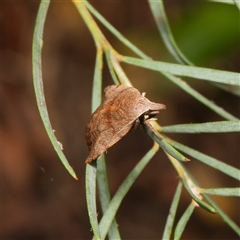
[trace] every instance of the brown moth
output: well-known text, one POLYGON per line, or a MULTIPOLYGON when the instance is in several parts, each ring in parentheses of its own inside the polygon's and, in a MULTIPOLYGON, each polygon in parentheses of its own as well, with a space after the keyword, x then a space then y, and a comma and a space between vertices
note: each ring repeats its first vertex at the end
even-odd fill
POLYGON ((165 109, 165 105, 159 103, 155 103, 150 101, 145 97, 135 88, 127 86, 121 85, 112 85, 105 88, 104 91, 103 101, 100 105, 92 115, 90 121, 86 127, 86 133, 85 137, 89 150, 89 154, 85 162, 86 164, 91 162, 101 155, 105 152, 113 145, 117 142, 130 131, 133 126, 134 128, 139 125, 139 118, 144 115, 148 115, 148 118, 152 118, 154 116, 160 112, 158 111, 165 109))

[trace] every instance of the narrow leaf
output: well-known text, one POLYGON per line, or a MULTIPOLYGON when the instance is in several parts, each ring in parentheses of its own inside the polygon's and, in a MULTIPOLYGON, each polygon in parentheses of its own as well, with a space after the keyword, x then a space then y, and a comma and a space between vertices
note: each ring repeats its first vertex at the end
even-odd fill
POLYGON ((86 196, 88 212, 91 225, 94 235, 95 239, 102 239, 100 233, 98 222, 98 215, 96 205, 96 171, 97 173, 96 166, 96 161, 94 161, 90 164, 87 164, 86 167, 86 196))
POLYGON ((196 195, 196 191, 193 191, 195 187, 195 185, 194 187, 192 181, 190 182, 186 177, 182 177, 183 184, 188 192, 189 194, 196 203, 200 206, 207 211, 211 213, 216 213, 216 210, 211 206, 205 202, 201 200, 197 194, 196 195))
POLYGON ((239 8, 237 9, 240 10, 240 4, 239 0, 234 0, 235 5, 239 8))
POLYGON ((184 133, 216 133, 235 132, 240 132, 240 121, 238 120, 233 120, 231 121, 225 121, 213 122, 197 124, 185 124, 169 126, 165 126, 161 128, 161 131, 167 133, 165 132, 184 133))
POLYGON ((100 104, 102 99, 102 77, 103 59, 103 53, 101 48, 99 47, 98 46, 96 54, 96 58, 95 65, 93 82, 92 93, 92 112, 94 112, 100 104))
POLYGON ((49 0, 42 0, 40 4, 39 10, 37 16, 34 32, 33 41, 32 55, 33 75, 33 82, 34 86, 35 94, 40 115, 47 133, 50 140, 61 161, 67 170, 70 174, 72 176, 77 179, 75 172, 69 164, 62 150, 62 145, 57 139, 54 133, 49 117, 45 99, 44 92, 42 76, 42 57, 43 37, 43 33, 44 25, 48 9, 50 2, 49 0))
POLYGON ((110 53, 111 55, 110 50, 106 50, 105 53, 108 66, 110 74, 111 74, 113 81, 116 85, 120 83, 119 82, 114 70, 111 59, 110 55, 110 53))
POLYGON ((186 225, 190 218, 195 208, 195 206, 194 202, 191 202, 191 203, 182 216, 177 225, 174 233, 174 240, 179 240, 181 238, 182 234, 185 229, 186 225))
POLYGON ((240 74, 238 73, 219 70, 215 70, 206 68, 192 66, 188 66, 177 64, 161 62, 161 61, 146 60, 137 58, 129 57, 122 57, 121 60, 126 63, 127 63, 144 68, 162 72, 170 73, 178 76, 182 76, 189 77, 201 80, 213 81, 214 82, 240 86, 240 74))
POLYGON ((209 156, 202 153, 186 146, 179 143, 175 141, 168 139, 169 142, 176 148, 202 162, 224 173, 229 176, 234 178, 240 181, 240 170, 227 164, 209 156))
POLYGON ((223 0, 225 1, 221 0, 209 0, 209 1, 221 3, 226 4, 236 4, 234 2, 236 1, 234 0, 223 0))
POLYGON ((146 54, 145 54, 140 50, 133 44, 127 39, 116 29, 100 14, 95 9, 88 1, 84 1, 85 6, 86 6, 91 13, 105 26, 111 33, 125 45, 139 56, 143 58, 148 58, 146 54))
POLYGON ((214 195, 227 196, 235 196, 240 197, 240 188, 238 187, 236 188, 216 188, 206 189, 202 189, 202 192, 208 194, 214 195))
MULTIPOLYGON (((202 103, 224 118, 230 120, 237 120, 237 118, 227 112, 223 109, 219 107, 211 101, 206 98, 199 93, 188 85, 187 83, 176 77, 172 75, 167 73, 161 72, 164 76, 173 82, 185 91, 202 103)), ((151 58, 149 57, 140 50, 128 40, 117 30, 102 16, 86 1, 84 1, 84 3, 92 14, 111 32, 124 44, 129 47, 132 51, 140 57, 146 60, 151 60, 151 58)))
POLYGON ((177 187, 174 197, 172 201, 171 207, 168 216, 167 221, 165 226, 163 235, 162 239, 166 240, 170 239, 174 222, 177 209, 180 198, 180 197, 182 190, 182 182, 180 181, 177 187))
POLYGON ((149 121, 145 120, 144 121, 143 128, 146 133, 157 143, 161 146, 162 149, 170 155, 177 159, 178 160, 184 162, 191 161, 188 159, 180 153, 174 148, 165 140, 164 139, 160 134, 160 133, 156 131, 152 125, 151 125, 149 121))
POLYGON ((100 222, 100 228, 103 240, 105 238, 112 221, 123 199, 137 178, 143 170, 145 167, 153 157, 155 155, 159 148, 157 144, 154 144, 153 146, 147 153, 139 162, 125 179, 124 181, 119 188, 112 199, 100 222))
POLYGON ((174 158, 171 155, 167 154, 168 157, 171 162, 178 173, 180 177, 185 188, 194 201, 200 206, 204 209, 212 213, 216 213, 215 209, 208 204, 201 200, 202 198, 201 194, 201 190, 194 182, 194 181, 191 176, 186 170, 182 164, 174 158))
POLYGON ((203 194, 204 198, 217 210, 218 214, 222 217, 223 221, 227 223, 238 235, 240 238, 240 227, 231 219, 229 217, 213 200, 206 194, 203 194))
MULTIPOLYGON (((110 203, 111 199, 109 188, 107 174, 106 169, 105 158, 103 154, 99 160, 98 159, 97 172, 97 179, 99 195, 101 207, 103 214, 104 214, 110 203)), ((116 219, 113 219, 112 223, 109 229, 108 234, 109 239, 121 239, 117 224, 116 219)))
POLYGON ((186 92, 192 96, 200 102, 206 106, 211 109, 216 113, 228 120, 238 120, 238 118, 237 118, 226 111, 222 108, 218 106, 214 103, 205 97, 197 91, 194 89, 184 81, 181 79, 170 74, 164 73, 162 72, 163 75, 186 92))
POLYGON ((168 21, 165 13, 163 1, 162 0, 158 0, 152 1, 153 0, 148 0, 154 19, 157 25, 159 31, 165 44, 165 45, 174 58, 180 63, 188 65, 193 65, 184 55, 180 50, 177 45, 175 41, 168 23, 168 21))

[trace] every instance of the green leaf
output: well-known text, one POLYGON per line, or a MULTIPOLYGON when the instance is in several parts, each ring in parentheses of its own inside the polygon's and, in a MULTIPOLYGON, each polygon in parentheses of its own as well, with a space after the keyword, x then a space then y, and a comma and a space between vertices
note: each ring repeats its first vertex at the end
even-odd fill
POLYGON ((207 211, 211 213, 216 213, 216 210, 211 206, 205 202, 201 200, 199 196, 196 193, 196 191, 194 191, 196 187, 197 186, 193 185, 193 182, 189 179, 184 176, 182 178, 183 184, 188 192, 189 194, 196 203, 200 206, 207 211))
POLYGON ((149 5, 153 15, 159 31, 165 44, 165 45, 174 58, 180 63, 188 65, 193 65, 184 55, 180 50, 177 45, 175 41, 168 23, 168 21, 165 13, 163 1, 162 0, 158 0, 152 1, 153 0, 148 0, 149 5))
POLYGON ((171 146, 160 134, 160 133, 156 131, 152 125, 151 125, 149 121, 145 120, 144 121, 143 128, 146 133, 158 144, 160 145, 163 150, 173 157, 182 162, 186 162, 191 160, 188 159, 171 146))
POLYGON ((238 120, 238 118, 237 118, 226 111, 222 108, 218 106, 214 103, 202 95, 190 86, 184 81, 181 79, 170 74, 164 73, 162 72, 163 75, 168 79, 178 86, 186 92, 192 96, 200 102, 224 118, 228 120, 238 120))
POLYGON ((227 164, 209 156, 202 153, 186 146, 179 143, 175 141, 173 141, 169 139, 168 141, 170 141, 172 145, 176 148, 202 162, 224 173, 227 175, 236 179, 239 181, 240 179, 240 170, 227 164))
POLYGON ((235 0, 223 0, 225 1, 221 0, 209 0, 209 1, 221 3, 228 4, 235 4, 234 1, 235 0))
POLYGON ((178 133, 216 133, 235 132, 240 132, 240 120, 236 120, 232 121, 226 121, 212 122, 196 124, 185 124, 169 126, 165 126, 161 128, 161 131, 165 133, 167 132, 178 133))
MULTIPOLYGON (((211 101, 206 98, 199 93, 188 85, 187 83, 176 77, 172 75, 167 73, 161 72, 164 76, 173 82, 185 91, 202 103, 224 118, 230 120, 237 120, 237 118, 233 116, 226 111, 220 107, 219 107, 211 101)), ((124 44, 136 54, 140 57, 146 60, 151 60, 151 58, 149 57, 140 50, 128 40, 117 30, 104 18, 86 1, 84 3, 92 14, 114 35, 124 44)), ((233 86, 235 85, 231 85, 229 86, 233 86)))
POLYGON ((224 221, 225 222, 238 234, 239 237, 240 235, 240 229, 238 225, 237 227, 237 224, 231 220, 227 214, 210 198, 207 194, 203 194, 204 198, 216 209, 218 213, 222 218, 224 221))
POLYGON ((220 83, 239 86, 240 84, 240 74, 238 73, 219 70, 205 68, 192 66, 188 66, 177 64, 161 62, 161 61, 146 60, 137 58, 129 57, 121 57, 121 61, 137 66, 157 71, 169 73, 173 74, 173 75, 189 77, 201 80, 205 80, 220 83))
MULTIPOLYGON (((99 160, 98 159, 97 166, 97 179, 99 195, 102 212, 105 213, 110 203, 111 199, 109 188, 107 174, 106 169, 105 158, 103 154, 99 160)), ((109 239, 121 239, 117 224, 116 219, 113 219, 112 223, 109 229, 108 234, 109 239)))
POLYGON ((115 85, 119 84, 119 81, 116 75, 112 64, 111 58, 110 54, 111 56, 111 54, 110 50, 106 50, 105 53, 108 66, 110 74, 111 74, 114 84, 117 84, 115 85))
POLYGON ((99 46, 97 49, 95 66, 94 73, 93 83, 92 94, 92 112, 94 112, 100 104, 102 99, 102 77, 103 59, 103 53, 101 48, 99 46))
POLYGON ((236 188, 216 188, 206 189, 202 189, 202 192, 208 194, 214 195, 229 196, 235 196, 240 197, 240 188, 238 187, 236 188))
POLYGON ((157 152, 159 148, 157 144, 154 144, 153 146, 147 153, 138 163, 125 179, 115 194, 111 201, 100 222, 100 228, 103 240, 105 238, 109 228, 118 209, 123 199, 137 178, 146 166, 156 153, 157 152))
POLYGON ((208 0, 211 1, 220 3, 231 4, 235 4, 238 8, 240 11, 240 2, 237 0, 223 0, 225 1, 221 0, 208 0))
POLYGON ((85 6, 86 6, 91 13, 105 26, 111 33, 125 45, 139 56, 143 58, 147 58, 149 57, 140 50, 133 44, 127 39, 116 29, 100 14, 94 8, 88 1, 84 1, 85 6))
POLYGON ((34 32, 33 39, 32 54, 33 76, 33 82, 34 86, 35 94, 40 115, 47 133, 50 140, 61 161, 69 173, 76 179, 78 179, 74 171, 68 162, 62 150, 62 145, 57 139, 54 133, 55 132, 52 127, 49 117, 45 99, 43 86, 42 73, 42 57, 43 37, 43 33, 44 25, 48 9, 50 2, 49 0, 42 0, 40 4, 39 10, 37 16, 34 32))
POLYGON ((86 190, 86 196, 88 212, 91 225, 94 235, 95 239, 102 239, 100 233, 98 222, 98 215, 96 205, 96 171, 97 173, 96 165, 96 161, 94 161, 89 164, 86 165, 86 190))
POLYGON ((237 6, 240 11, 240 2, 238 0, 234 0, 235 5, 237 6))
POLYGON ((182 182, 180 181, 178 185, 173 199, 172 202, 168 216, 167 221, 165 226, 163 235, 162 239, 166 240, 170 239, 174 222, 175 217, 178 205, 180 198, 180 197, 182 190, 182 182))
POLYGON ((216 210, 211 206, 203 201, 202 202, 201 190, 195 183, 194 179, 193 178, 187 171, 181 163, 171 156, 172 155, 167 154, 168 157, 171 162, 178 173, 180 177, 185 188, 194 201, 200 206, 211 213, 216 213, 216 210))
POLYGON ((196 206, 195 205, 192 201, 191 203, 182 216, 177 225, 174 233, 174 240, 177 240, 181 238, 182 234, 185 229, 186 225, 192 214, 196 206))

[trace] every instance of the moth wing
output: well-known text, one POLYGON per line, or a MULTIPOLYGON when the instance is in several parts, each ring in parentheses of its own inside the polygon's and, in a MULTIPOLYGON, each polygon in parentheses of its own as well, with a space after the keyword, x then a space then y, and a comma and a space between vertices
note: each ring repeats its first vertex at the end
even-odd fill
POLYGON ((105 88, 104 93, 103 100, 101 104, 95 112, 94 112, 86 129, 86 139, 89 150, 89 154, 85 162, 88 163, 95 159, 102 154, 109 148, 120 140, 124 136, 129 132, 133 125, 134 121, 138 119, 141 115, 150 111, 154 111, 158 112, 160 110, 165 109, 165 105, 156 103, 150 101, 146 98, 142 96, 138 90, 134 88, 122 85, 113 85, 105 88))
POLYGON ((124 92, 124 90, 129 88, 129 86, 121 85, 109 85, 111 86, 107 86, 104 90, 103 98, 102 103, 100 106, 104 107, 109 105, 109 103, 113 102, 116 98, 116 97, 120 95, 123 90, 124 92))
MULTIPOLYGON (((129 121, 126 118, 124 112, 125 111, 129 112, 128 108, 129 104, 129 98, 125 98, 127 93, 129 96, 129 91, 132 92, 132 91, 137 92, 140 96, 140 92, 136 89, 123 85, 111 85, 104 89, 103 101, 100 105, 92 115, 89 123, 86 128, 86 140, 89 150, 91 150, 92 145, 96 140, 96 139, 101 132, 107 131, 108 128, 115 128, 117 132, 121 129, 116 129, 119 125, 120 127, 126 126, 129 121), (128 100, 123 103, 122 98, 128 100)), ((132 118, 130 118, 130 122, 134 121, 134 112, 132 118)), ((104 136, 102 133, 100 137, 104 136)))
POLYGON ((112 146, 116 143, 129 132, 132 126, 132 123, 130 123, 115 132, 113 132, 111 128, 107 129, 104 131, 99 133, 95 141, 92 143, 90 151, 86 161, 87 164, 90 161, 94 160, 105 152, 112 146))

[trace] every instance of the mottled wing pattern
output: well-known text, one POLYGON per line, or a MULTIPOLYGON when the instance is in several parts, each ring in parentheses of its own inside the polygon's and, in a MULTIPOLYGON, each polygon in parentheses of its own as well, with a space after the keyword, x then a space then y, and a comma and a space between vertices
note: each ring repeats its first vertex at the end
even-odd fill
POLYGON ((88 163, 95 159, 102 154, 109 148, 117 142, 130 131, 135 121, 143 114, 150 111, 158 111, 163 109, 166 107, 162 104, 154 103, 150 101, 146 98, 141 95, 139 91, 135 88, 121 85, 113 85, 105 88, 103 100, 101 104, 93 114, 88 125, 86 129, 86 141, 90 152, 85 162, 88 163))

